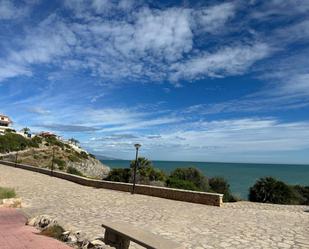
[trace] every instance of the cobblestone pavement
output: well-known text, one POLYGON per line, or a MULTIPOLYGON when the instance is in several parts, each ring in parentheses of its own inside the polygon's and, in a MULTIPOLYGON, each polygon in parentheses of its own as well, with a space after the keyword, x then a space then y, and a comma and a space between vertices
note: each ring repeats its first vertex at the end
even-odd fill
MULTIPOLYGON (((31 216, 42 214, 52 215, 68 227, 84 231, 89 238, 104 234, 100 224, 106 219, 127 222, 183 244, 185 248, 199 249, 206 248, 265 248, 269 249, 278 248, 309 248, 309 211, 309 206, 293 206, 262 204, 243 202, 224 204, 222 208, 217 207, 188 203, 141 195, 132 195, 128 193, 82 186, 71 182, 24 170, 0 165, 0 186, 14 187, 19 195, 23 200, 24 206, 23 210, 31 216)), ((140 248, 133 244, 130 248, 140 248)))
POLYGON ((15 209, 11 208, 0 208, 0 248, 3 249, 65 249, 70 249, 72 248, 59 241, 46 236, 38 235, 39 231, 34 228, 35 227, 26 226, 25 223, 27 219, 19 212, 15 209))

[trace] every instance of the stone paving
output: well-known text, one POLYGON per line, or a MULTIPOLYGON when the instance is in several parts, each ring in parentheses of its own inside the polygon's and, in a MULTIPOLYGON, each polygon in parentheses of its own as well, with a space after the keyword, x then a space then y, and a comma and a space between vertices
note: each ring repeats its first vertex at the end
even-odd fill
MULTIPOLYGON (((82 186, 71 182, 24 170, 0 165, 0 186, 14 187, 17 193, 23 200, 24 205, 23 210, 30 215, 48 214, 56 218, 67 227, 83 231, 90 238, 103 234, 103 230, 100 226, 103 220, 123 221, 161 235, 161 236, 183 244, 186 249, 217 248, 272 248, 309 248, 309 211, 309 206, 293 206, 262 204, 243 202, 224 204, 222 208, 182 202, 141 195, 132 195, 128 193, 82 186)), ((140 248, 133 244, 129 248, 140 248)))

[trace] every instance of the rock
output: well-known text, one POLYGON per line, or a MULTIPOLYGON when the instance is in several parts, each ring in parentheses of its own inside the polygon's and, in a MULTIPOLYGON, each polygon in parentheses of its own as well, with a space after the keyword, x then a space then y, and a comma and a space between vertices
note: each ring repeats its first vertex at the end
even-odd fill
POLYGON ((90 242, 90 243, 95 246, 105 246, 105 243, 102 241, 97 239, 90 242))
POLYGON ((88 243, 84 245, 85 246, 81 248, 83 249, 114 249, 114 247, 111 247, 107 245, 103 242, 101 238, 96 238, 98 239, 95 239, 90 242, 88 240, 88 243))
POLYGON ((2 199, 2 206, 8 208, 21 208, 21 198, 11 198, 7 199, 2 199))
POLYGON ((84 159, 79 162, 67 162, 67 166, 70 167, 70 166, 75 168, 81 172, 86 176, 91 177, 96 179, 100 179, 100 180, 106 177, 110 171, 110 168, 107 166, 101 163, 99 160, 92 158, 89 155, 88 159, 84 159))
POLYGON ((36 227, 40 229, 41 230, 45 229, 50 226, 57 225, 58 225, 58 222, 54 219, 47 215, 41 215, 36 217, 35 217, 28 221, 27 224, 28 225, 36 227))
POLYGON ((61 236, 61 240, 65 242, 68 241, 68 238, 71 232, 70 231, 66 231, 64 232, 63 232, 61 236))

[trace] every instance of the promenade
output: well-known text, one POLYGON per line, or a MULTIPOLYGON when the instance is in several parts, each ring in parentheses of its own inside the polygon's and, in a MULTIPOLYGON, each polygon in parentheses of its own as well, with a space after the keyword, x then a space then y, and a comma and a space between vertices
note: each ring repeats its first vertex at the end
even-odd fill
MULTIPOLYGON (((217 207, 181 202, 142 195, 132 195, 128 193, 82 186, 68 181, 16 168, 0 165, 0 186, 15 188, 17 193, 23 200, 23 210, 30 215, 48 214, 60 221, 66 227, 83 231, 90 239, 102 235, 104 231, 100 226, 104 219, 126 222, 183 244, 188 249, 216 248, 268 248, 289 248, 294 249, 309 248, 309 219, 308 206, 291 206, 262 204, 243 202, 224 204, 222 208, 217 207)), ((140 248, 133 244, 130 248, 140 248)))

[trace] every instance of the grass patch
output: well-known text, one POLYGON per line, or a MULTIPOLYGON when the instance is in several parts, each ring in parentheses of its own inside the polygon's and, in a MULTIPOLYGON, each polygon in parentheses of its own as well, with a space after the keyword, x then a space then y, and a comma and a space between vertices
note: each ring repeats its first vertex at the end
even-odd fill
POLYGON ((85 176, 81 173, 83 172, 81 172, 75 168, 71 166, 70 165, 67 169, 67 173, 80 176, 85 176))
POLYGON ((14 189, 10 188, 8 188, 0 187, 0 199, 4 199, 17 197, 16 196, 16 194, 14 189))
POLYGON ((59 240, 61 240, 62 236, 62 233, 66 231, 60 226, 58 225, 54 225, 52 226, 51 226, 42 231, 40 234, 46 236, 55 238, 59 240))
POLYGON ((78 156, 74 154, 70 155, 69 154, 68 159, 72 162, 79 162, 80 160, 78 156))

